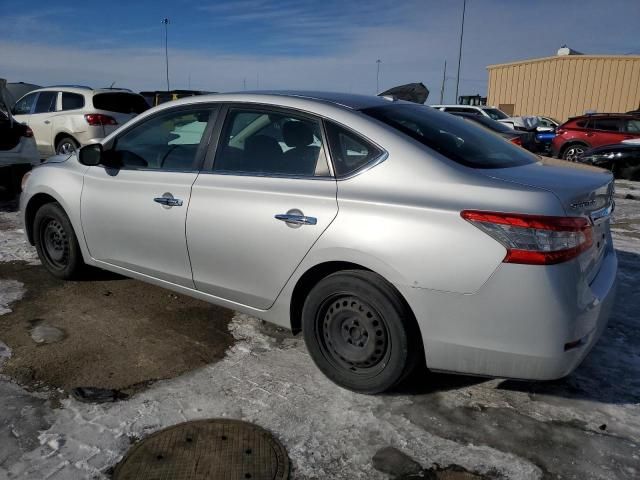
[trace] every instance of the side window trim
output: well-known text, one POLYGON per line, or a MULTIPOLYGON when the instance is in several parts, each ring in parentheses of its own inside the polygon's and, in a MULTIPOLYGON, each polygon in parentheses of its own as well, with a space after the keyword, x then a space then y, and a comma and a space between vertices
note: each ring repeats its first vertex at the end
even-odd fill
POLYGON ((308 112, 276 105, 246 102, 236 102, 232 103, 226 103, 221 107, 216 124, 213 130, 212 136, 201 173, 232 176, 259 177, 282 178, 317 180, 330 180, 335 181, 335 176, 332 162, 330 156, 330 151, 324 125, 324 118, 308 112), (232 172, 218 171, 214 170, 215 158, 221 145, 222 135, 226 122, 229 117, 230 112, 238 109, 244 109, 277 113, 305 119, 316 122, 320 125, 320 130, 322 146, 329 171, 329 176, 319 176, 280 174, 253 172, 232 172))
POLYGON ((323 133, 327 142, 327 157, 330 162, 330 167, 335 179, 339 181, 351 179, 367 171, 384 162, 388 157, 388 152, 377 143, 366 136, 343 124, 332 119, 323 118, 323 133), (373 158, 353 171, 343 175, 337 175, 333 158, 333 154, 326 129, 326 126, 328 122, 332 123, 362 139, 374 146, 380 151, 379 155, 373 158))
MULTIPOLYGON (((207 109, 211 110, 208 121, 195 156, 192 169, 182 170, 165 170, 158 168, 139 168, 128 166, 119 167, 119 170, 136 171, 186 173, 198 173, 202 171, 206 153, 211 142, 212 132, 220 117, 221 105, 214 103, 196 103, 190 105, 171 108, 162 110, 146 117, 141 121, 130 126, 113 138, 102 145, 105 150, 109 150, 116 148, 118 139, 126 134, 140 125, 156 118, 170 113, 187 112, 191 110, 198 110, 207 109)), ((106 169, 107 167, 100 165, 96 167, 106 169)))

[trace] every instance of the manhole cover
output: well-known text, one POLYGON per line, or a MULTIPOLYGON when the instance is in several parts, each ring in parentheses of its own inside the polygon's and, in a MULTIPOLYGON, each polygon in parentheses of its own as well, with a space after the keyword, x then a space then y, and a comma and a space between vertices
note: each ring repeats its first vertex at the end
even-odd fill
POLYGON ((289 461, 286 451, 279 441, 267 431, 255 425, 237 420, 211 419, 183 423, 157 432, 137 443, 125 456, 115 469, 113 480, 161 480, 165 479, 178 480, 234 480, 238 479, 269 480, 287 479, 289 475, 289 461))

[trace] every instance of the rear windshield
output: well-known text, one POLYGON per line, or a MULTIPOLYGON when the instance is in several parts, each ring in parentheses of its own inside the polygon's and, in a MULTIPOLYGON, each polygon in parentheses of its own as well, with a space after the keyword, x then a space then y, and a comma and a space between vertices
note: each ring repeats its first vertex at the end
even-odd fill
POLYGON ((131 114, 138 114, 143 112, 149 108, 146 102, 142 96, 136 94, 120 92, 114 92, 112 93, 102 93, 96 94, 93 98, 93 102, 94 108, 118 113, 131 114))
POLYGON ((362 112, 379 120, 456 162, 469 167, 486 169, 491 168, 500 168, 520 166, 537 162, 538 158, 525 150, 508 142, 501 137, 488 131, 484 128, 455 116, 421 105, 398 104, 366 109, 362 112))

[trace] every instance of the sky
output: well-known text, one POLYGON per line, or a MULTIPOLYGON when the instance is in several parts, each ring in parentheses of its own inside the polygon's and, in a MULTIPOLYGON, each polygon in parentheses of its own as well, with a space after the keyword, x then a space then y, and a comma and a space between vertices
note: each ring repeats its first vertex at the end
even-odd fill
MULTIPOLYGON (((454 102, 463 0, 279 0, 198 0, 64 1, 31 0, 27 2, 0 0, 0 77, 42 85, 79 84, 101 87, 113 85, 137 90, 166 89, 163 18, 169 18, 168 37, 170 88, 189 88, 213 91, 231 91, 263 89, 291 89, 337 91, 370 94, 396 85, 421 81, 431 90, 428 103, 439 103, 445 59, 447 63, 444 102, 454 102), (381 72, 377 81, 378 58, 381 72)), ((487 94, 487 65, 553 55, 564 44, 587 54, 640 54, 640 0, 467 0, 459 94, 487 94)))

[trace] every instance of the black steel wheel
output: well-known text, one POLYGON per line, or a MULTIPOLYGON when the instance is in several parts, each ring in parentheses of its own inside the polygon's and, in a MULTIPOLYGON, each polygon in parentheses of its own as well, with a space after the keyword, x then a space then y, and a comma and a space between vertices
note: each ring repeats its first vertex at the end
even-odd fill
POLYGON ((350 270, 335 273, 324 278, 309 292, 303 308, 302 316, 304 337, 311 356, 319 369, 333 381, 344 388, 363 393, 379 393, 393 388, 412 372, 422 357, 422 347, 417 326, 407 305, 392 285, 375 273, 362 270, 350 270))
POLYGON ((34 237, 37 253, 44 267, 54 276, 64 279, 71 279, 79 276, 84 266, 81 252, 71 222, 60 205, 56 203, 46 203, 36 213, 34 220, 34 237))

